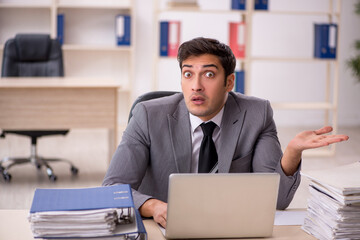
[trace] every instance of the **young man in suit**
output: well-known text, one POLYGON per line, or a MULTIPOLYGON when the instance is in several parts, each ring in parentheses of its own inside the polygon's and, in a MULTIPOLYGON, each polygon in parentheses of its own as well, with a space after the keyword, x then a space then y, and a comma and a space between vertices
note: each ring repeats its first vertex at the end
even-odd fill
POLYGON ((121 142, 113 157, 109 168, 104 179, 103 185, 109 185, 122 183, 131 184, 135 205, 144 217, 152 217, 157 222, 166 228, 168 178, 171 173, 195 173, 200 172, 200 164, 199 155, 203 133, 201 123, 210 121, 215 123, 212 135, 212 141, 216 149, 212 156, 217 154, 216 163, 211 171, 221 173, 240 172, 276 172, 280 174, 280 184, 277 209, 285 209, 290 203, 300 182, 300 176, 299 172, 302 150, 320 147, 349 139, 344 135, 323 135, 332 131, 332 127, 324 127, 315 131, 306 131, 299 134, 289 143, 283 155, 278 139, 276 127, 273 118, 273 113, 269 102, 265 100, 232 92, 234 84, 234 72, 236 60, 230 48, 214 39, 202 38, 197 38, 182 44, 179 49, 178 58, 181 71, 181 82, 182 92, 171 96, 139 103, 133 111, 133 115, 125 131, 121 142))

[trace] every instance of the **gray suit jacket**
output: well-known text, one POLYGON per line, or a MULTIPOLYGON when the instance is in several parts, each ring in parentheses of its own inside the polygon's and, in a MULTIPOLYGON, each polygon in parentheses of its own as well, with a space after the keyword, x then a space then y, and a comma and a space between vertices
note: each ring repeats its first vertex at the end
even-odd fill
MULTIPOLYGON (((102 185, 110 185, 122 183, 131 184, 135 205, 138 209, 148 198, 155 198, 166 202, 168 191, 168 178, 171 173, 190 173, 192 151, 191 130, 189 115, 182 93, 171 96, 139 103, 133 111, 133 115, 123 135, 122 140, 113 157, 102 185)), ((280 174, 280 184, 277 207, 279 209, 285 209, 291 201, 300 182, 300 176, 299 171, 292 176, 287 176, 283 173, 280 163, 282 153, 273 117, 272 110, 268 101, 253 97, 245 96, 241 94, 230 92, 225 105, 219 140, 221 148, 217 149, 219 173, 264 172, 276 172, 280 174)))

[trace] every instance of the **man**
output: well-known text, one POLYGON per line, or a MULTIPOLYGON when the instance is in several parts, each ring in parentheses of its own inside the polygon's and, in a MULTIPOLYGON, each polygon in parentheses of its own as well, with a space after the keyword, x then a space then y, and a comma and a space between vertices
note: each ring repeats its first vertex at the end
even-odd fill
POLYGON ((152 217, 157 222, 166 228, 168 178, 171 173, 197 173, 200 166, 201 141, 203 137, 202 123, 211 121, 216 124, 212 134, 212 140, 215 144, 216 152, 212 155, 217 155, 217 162, 214 168, 220 173, 239 172, 276 172, 280 174, 280 183, 277 208, 284 209, 289 205, 300 182, 300 176, 299 172, 302 150, 324 146, 349 139, 344 135, 322 135, 331 131, 332 127, 325 127, 315 131, 307 131, 299 134, 289 143, 283 155, 278 139, 272 111, 268 101, 232 92, 234 80, 235 57, 228 46, 213 39, 197 38, 182 44, 179 49, 178 58, 181 71, 181 82, 182 92, 174 95, 137 104, 133 112, 133 116, 114 155, 109 168, 104 179, 103 185, 126 183, 132 186, 135 205, 143 217, 152 217))

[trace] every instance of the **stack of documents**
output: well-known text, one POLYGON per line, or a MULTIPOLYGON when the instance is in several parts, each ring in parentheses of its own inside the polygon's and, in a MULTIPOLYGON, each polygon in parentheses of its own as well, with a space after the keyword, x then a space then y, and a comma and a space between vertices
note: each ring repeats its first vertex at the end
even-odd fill
POLYGON ((47 238, 89 238, 98 237, 121 236, 120 239, 146 239, 146 233, 140 215, 134 207, 130 185, 113 185, 115 186, 75 189, 36 189, 32 205, 28 219, 29 220, 34 237, 47 238))
POLYGON ((310 194, 308 202, 307 214, 302 229, 319 239, 360 239, 360 162, 324 170, 317 170, 300 173, 311 180, 309 188, 310 194))

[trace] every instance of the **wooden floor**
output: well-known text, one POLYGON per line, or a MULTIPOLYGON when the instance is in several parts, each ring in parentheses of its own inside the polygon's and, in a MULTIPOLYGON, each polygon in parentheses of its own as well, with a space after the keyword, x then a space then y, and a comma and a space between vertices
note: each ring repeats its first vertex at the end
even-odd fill
MULTIPOLYGON (((65 158, 72 161, 79 169, 79 173, 77 177, 72 177, 69 166, 64 163, 57 163, 52 165, 55 173, 58 177, 57 182, 50 182, 48 179, 44 169, 38 170, 32 165, 17 166, 11 169, 12 179, 10 183, 5 183, 0 174, 0 209, 29 209, 31 205, 33 195, 35 188, 75 188, 100 186, 108 165, 108 139, 107 130, 75 130, 70 131, 66 137, 60 136, 44 137, 38 141, 38 153, 45 157, 58 157, 65 158)), ((345 128, 340 128, 339 132, 350 135, 350 140, 345 143, 341 143, 337 145, 335 157, 304 157, 302 167, 303 170, 325 168, 354 162, 360 160, 360 127, 349 127, 345 128)), ((0 158, 8 156, 27 156, 30 152, 30 142, 28 138, 13 135, 9 135, 4 139, 0 138, 0 158)), ((308 195, 307 187, 308 183, 307 179, 303 178, 300 186, 289 208, 305 208, 308 195)), ((279 138, 284 148, 287 142, 299 131, 304 130, 299 128, 279 128, 279 138)))

